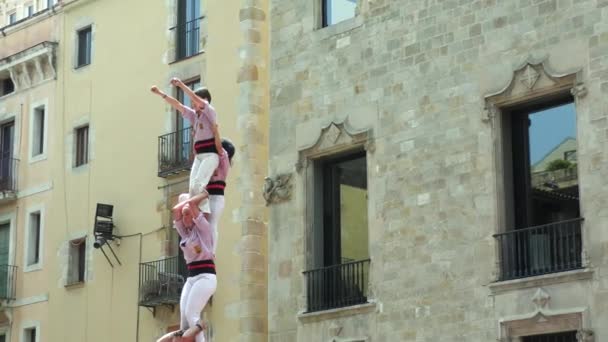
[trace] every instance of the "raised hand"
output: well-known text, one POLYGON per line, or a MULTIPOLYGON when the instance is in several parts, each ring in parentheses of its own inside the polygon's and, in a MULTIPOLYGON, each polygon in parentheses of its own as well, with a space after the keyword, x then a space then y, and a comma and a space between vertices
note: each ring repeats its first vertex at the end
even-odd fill
POLYGON ((157 86, 153 86, 149 89, 152 90, 150 91, 156 94, 160 94, 160 91, 158 87, 157 86))
POLYGON ((181 83, 182 83, 180 79, 176 77, 173 77, 170 82, 171 84, 172 85, 177 87, 181 85, 181 83))

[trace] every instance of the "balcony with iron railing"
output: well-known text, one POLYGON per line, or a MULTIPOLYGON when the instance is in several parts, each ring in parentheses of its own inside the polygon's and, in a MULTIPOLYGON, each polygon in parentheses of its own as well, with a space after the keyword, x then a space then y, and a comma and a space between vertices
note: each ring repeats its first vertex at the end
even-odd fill
POLYGON ((192 131, 191 127, 188 127, 174 132, 159 136, 158 141, 158 176, 161 177, 169 177, 167 176, 178 174, 185 171, 189 171, 192 163, 193 154, 192 149, 192 131))
POLYGON ((201 15, 201 17, 185 22, 178 24, 170 29, 175 38, 175 54, 173 60, 175 62, 195 56, 203 52, 202 45, 203 46, 201 24, 205 17, 201 15))
POLYGON ((144 263, 140 263, 139 276, 139 305, 152 308, 163 305, 175 305, 179 304, 180 297, 183 286, 187 277, 187 269, 183 258, 177 256, 168 258, 144 263))
POLYGON ((0 159, 0 203, 2 203, 15 200, 17 196, 17 183, 18 167, 19 159, 4 157, 0 159))
POLYGON ((497 241, 500 251, 500 271, 499 280, 503 281, 568 271, 582 268, 582 237, 581 230, 583 218, 578 218, 522 229, 513 230, 494 235, 497 241))
POLYGON ((9 265, 0 265, 0 300, 14 300, 16 297, 16 286, 17 266, 9 265))
POLYGON ((307 291, 307 312, 313 312, 357 305, 367 303, 369 272, 370 259, 354 261, 305 271, 303 273, 306 279, 307 291))

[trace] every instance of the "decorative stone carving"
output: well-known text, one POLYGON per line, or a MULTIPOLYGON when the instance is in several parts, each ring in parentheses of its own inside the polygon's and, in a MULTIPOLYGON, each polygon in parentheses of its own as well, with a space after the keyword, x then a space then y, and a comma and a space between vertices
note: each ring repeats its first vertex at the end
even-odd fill
POLYGON ((538 98, 572 87, 571 93, 578 98, 586 96, 586 89, 580 78, 581 76, 580 70, 571 71, 563 73, 559 73, 552 70, 543 59, 538 60, 528 59, 513 71, 513 75, 507 84, 485 96, 486 102, 486 111, 484 114, 484 121, 488 121, 495 116, 499 109, 506 106, 522 103, 538 98), (498 109, 496 111, 492 106, 498 109))
POLYGON ((0 60, 0 71, 7 70, 15 86, 15 91, 26 89, 34 86, 44 81, 52 79, 56 77, 55 60, 54 56, 57 44, 50 42, 44 42, 42 43, 13 55, 0 60))
POLYGON ((548 305, 551 298, 551 297, 544 289, 540 288, 538 288, 534 296, 532 298, 532 302, 534 303, 536 311, 541 312, 544 310, 548 309, 548 305))
POLYGON ((529 90, 533 89, 540 76, 540 75, 529 63, 525 68, 521 76, 520 82, 521 81, 529 90))
POLYGON ((367 152, 372 153, 374 153, 376 149, 375 141, 370 139, 364 144, 364 148, 367 152))
POLYGON ((588 91, 587 90, 586 86, 582 83, 579 83, 572 87, 570 91, 573 96, 577 99, 581 99, 585 97, 586 96, 588 91))
POLYGON ((339 325, 334 321, 330 326, 328 329, 329 333, 329 336, 333 338, 338 337, 341 333, 343 329, 343 327, 339 325))
POLYGON ((487 103, 485 108, 484 109, 483 113, 482 121, 488 123, 488 122, 492 122, 498 115, 499 111, 497 107, 492 103, 487 103))
POLYGON ((578 342, 594 342, 595 340, 594 333, 592 330, 586 329, 582 329, 578 331, 576 336, 578 342))
POLYGON ((282 174, 274 177, 266 177, 263 189, 263 195, 267 205, 279 203, 290 199, 291 197, 293 185, 292 182, 292 174, 282 174))

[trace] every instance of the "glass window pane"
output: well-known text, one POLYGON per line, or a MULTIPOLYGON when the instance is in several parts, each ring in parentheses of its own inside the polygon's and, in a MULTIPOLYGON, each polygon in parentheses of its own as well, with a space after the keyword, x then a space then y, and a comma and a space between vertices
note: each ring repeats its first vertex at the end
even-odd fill
POLYGON ((369 258, 368 243, 367 189, 367 181, 366 160, 364 156, 359 158, 339 163, 339 186, 340 206, 339 210, 340 216, 340 235, 341 263, 365 259, 369 258))
POLYGON ((532 192, 532 204, 534 224, 543 224, 578 217, 579 213, 578 195, 576 119, 574 103, 562 105, 529 114, 529 150, 530 176, 532 192))
POLYGON ((324 11, 325 25, 329 26, 353 17, 355 16, 356 6, 357 0, 326 0, 325 2, 324 11))

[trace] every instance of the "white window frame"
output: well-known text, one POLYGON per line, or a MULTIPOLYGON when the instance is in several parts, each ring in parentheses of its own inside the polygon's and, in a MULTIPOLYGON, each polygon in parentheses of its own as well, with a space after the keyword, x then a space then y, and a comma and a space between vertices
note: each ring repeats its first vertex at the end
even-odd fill
POLYGON ((31 104, 30 111, 29 120, 29 128, 28 141, 29 151, 28 155, 29 159, 29 163, 34 163, 39 161, 46 160, 48 156, 48 136, 49 114, 49 110, 48 99, 45 99, 31 104), (43 153, 33 156, 34 130, 34 123, 37 109, 42 107, 44 108, 44 124, 42 129, 43 131, 43 140, 42 144, 43 148, 43 153))
POLYGON ((4 327, 0 327, 0 335, 4 335, 5 337, 5 342, 10 342, 11 333, 10 328, 9 326, 2 326, 4 327))
POLYGON ((28 342, 30 341, 26 341, 26 337, 25 334, 26 330, 28 330, 34 328, 36 332, 36 337, 35 341, 38 342, 42 341, 41 340, 40 335, 41 330, 40 327, 40 322, 38 321, 25 321, 22 323, 20 337, 20 342, 28 342))
POLYGON ((25 236, 24 261, 24 273, 30 272, 42 269, 43 267, 44 238, 45 216, 45 209, 44 205, 38 205, 30 207, 26 210, 25 227, 25 236), (40 215, 39 258, 38 262, 34 264, 28 265, 28 256, 31 246, 30 247, 31 237, 31 214, 36 213, 37 211, 40 215))
POLYGON ((28 18, 33 16, 36 12, 35 8, 35 4, 32 2, 28 2, 23 5, 23 8, 24 18, 28 18), (32 9, 32 13, 30 14, 29 15, 28 9, 31 5, 32 9))
POLYGON ((9 223, 9 252, 8 265, 15 265, 15 252, 16 226, 15 228, 16 220, 16 212, 11 212, 1 215, 0 216, 0 224, 4 224, 9 223))
POLYGON ((68 245, 68 250, 67 257, 68 255, 67 263, 65 283, 65 287, 70 287, 75 285, 79 285, 86 284, 87 280, 88 272, 87 267, 89 260, 88 261, 89 241, 88 236, 83 236, 79 238, 74 238, 67 241, 68 245), (72 251, 75 246, 72 245, 72 241, 84 239, 85 246, 84 253, 84 272, 82 281, 72 281, 71 276, 74 272, 78 273, 78 261, 74 262, 72 251), (76 265, 76 270, 73 269, 72 265, 76 265))
POLYGON ((72 167, 75 169, 83 168, 89 165, 91 159, 90 156, 91 139, 90 138, 91 128, 88 122, 87 123, 77 126, 73 128, 73 157, 72 167), (77 161, 78 141, 78 130, 87 127, 86 156, 86 162, 80 165, 76 165, 77 161))
POLYGON ((7 13, 7 20, 6 24, 8 25, 12 25, 13 24, 19 20, 17 17, 17 13, 16 9, 7 13), (15 21, 13 22, 11 22, 11 19, 10 19, 12 15, 15 15, 15 21))
POLYGON ((84 69, 93 64, 94 55, 95 49, 95 31, 96 27, 92 21, 78 25, 74 27, 73 36, 72 35, 73 47, 72 57, 73 63, 73 70, 77 72, 78 71, 84 69), (90 55, 90 59, 88 64, 78 66, 79 41, 79 33, 84 30, 90 28, 91 32, 90 55))

